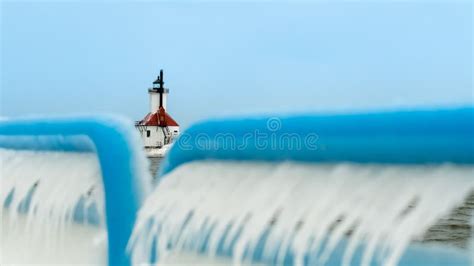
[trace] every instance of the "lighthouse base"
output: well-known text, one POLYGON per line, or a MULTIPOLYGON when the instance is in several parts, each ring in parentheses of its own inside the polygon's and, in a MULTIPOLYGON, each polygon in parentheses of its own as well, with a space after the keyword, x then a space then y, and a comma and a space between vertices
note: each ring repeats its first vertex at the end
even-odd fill
POLYGON ((171 146, 171 144, 170 144, 159 147, 145 147, 145 152, 147 157, 156 158, 160 158, 164 157, 171 146))

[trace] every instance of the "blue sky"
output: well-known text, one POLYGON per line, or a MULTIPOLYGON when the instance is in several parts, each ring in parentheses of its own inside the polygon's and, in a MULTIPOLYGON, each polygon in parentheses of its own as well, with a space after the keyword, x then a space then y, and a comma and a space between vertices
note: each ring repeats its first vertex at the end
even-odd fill
POLYGON ((65 2, 23 3, 6 2, 2 3, 1 26, 1 111, 3 116, 17 116, 35 114, 119 113, 135 120, 143 117, 149 111, 147 90, 160 68, 164 68, 166 85, 171 89, 168 110, 176 120, 186 126, 194 121, 211 117, 247 113, 270 113, 340 110, 388 109, 411 106, 445 106, 473 104, 473 4, 469 1, 452 3, 448 1, 406 3, 361 1, 357 3, 343 2, 295 3, 205 3, 137 2, 107 3, 65 2))

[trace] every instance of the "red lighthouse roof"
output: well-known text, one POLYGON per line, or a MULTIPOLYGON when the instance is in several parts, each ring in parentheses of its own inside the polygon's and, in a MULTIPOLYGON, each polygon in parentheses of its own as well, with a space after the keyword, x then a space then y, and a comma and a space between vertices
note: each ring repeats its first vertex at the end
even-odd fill
POLYGON ((153 113, 148 113, 142 120, 138 122, 138 125, 149 126, 159 126, 163 127, 170 126, 179 126, 177 122, 167 113, 163 107, 160 107, 159 110, 153 113))

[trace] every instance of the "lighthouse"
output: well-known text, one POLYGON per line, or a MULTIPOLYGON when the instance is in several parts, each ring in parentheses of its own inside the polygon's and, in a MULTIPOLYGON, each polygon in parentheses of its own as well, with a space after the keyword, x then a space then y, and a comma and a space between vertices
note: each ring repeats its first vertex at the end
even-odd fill
POLYGON ((163 157, 170 145, 179 134, 179 125, 167 112, 167 98, 169 93, 169 89, 164 87, 164 79, 163 70, 160 70, 160 74, 152 84, 152 87, 148 89, 150 108, 150 112, 141 120, 136 122, 135 126, 138 130, 142 138, 146 152, 149 157, 163 157))

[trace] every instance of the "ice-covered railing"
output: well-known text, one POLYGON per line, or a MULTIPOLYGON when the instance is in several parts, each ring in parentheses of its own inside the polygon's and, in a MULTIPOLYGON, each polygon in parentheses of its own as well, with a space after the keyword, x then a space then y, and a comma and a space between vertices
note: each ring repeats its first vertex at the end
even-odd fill
MULTIPOLYGON (((0 121, 2 225, 14 226, 11 232, 32 241, 43 234, 45 248, 63 243, 66 231, 74 231, 72 249, 88 248, 98 243, 98 261, 85 261, 119 265, 166 262, 194 263, 203 257, 209 257, 203 263, 213 262, 242 264, 253 263, 293 265, 346 264, 378 265, 471 265, 472 246, 466 250, 413 244, 428 226, 462 201, 473 188, 474 138, 474 108, 452 110, 400 112, 353 115, 322 116, 310 115, 232 119, 209 121, 193 126, 175 144, 162 165, 162 177, 156 189, 140 207, 150 185, 150 179, 138 137, 132 126, 114 118, 38 119, 0 121), (91 228, 99 228, 99 237, 90 242, 81 242, 88 236, 91 228), (77 230, 69 230, 77 224, 85 226, 77 230), (139 207, 141 216, 134 222, 139 207), (50 232, 59 232, 56 240, 50 232)), ((62 253, 57 255, 74 262, 76 253, 62 253)), ((4 235, 2 231, 1 262, 6 257, 4 235)))
POLYGON ((0 263, 41 263, 45 264, 58 263, 74 263, 124 265, 131 264, 126 247, 135 219, 136 213, 151 186, 151 179, 147 169, 147 162, 141 150, 141 143, 133 127, 126 121, 112 117, 91 117, 87 118, 61 118, 51 119, 43 118, 4 120, 0 121, 0 157, 1 161, 0 194, 2 227, 0 263))
POLYGON ((260 263, 277 265, 472 265, 473 246, 464 250, 438 245, 417 244, 425 231, 439 219, 446 216, 474 190, 474 109, 469 107, 445 110, 411 111, 329 116, 311 115, 242 118, 208 121, 195 125, 182 134, 161 165, 161 181, 141 209, 130 244, 134 263, 183 263, 196 260, 196 255, 219 259, 228 258, 227 263, 244 264, 260 263))

